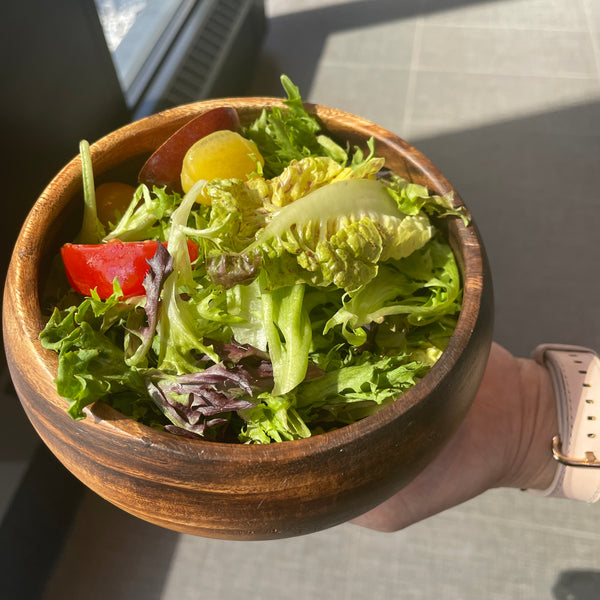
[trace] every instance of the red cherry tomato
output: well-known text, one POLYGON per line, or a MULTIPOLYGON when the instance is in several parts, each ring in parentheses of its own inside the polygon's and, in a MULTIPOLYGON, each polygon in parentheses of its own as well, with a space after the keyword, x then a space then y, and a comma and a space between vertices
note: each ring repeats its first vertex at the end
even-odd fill
MULTIPOLYGON (((104 299, 108 298, 113 292, 113 279, 117 277, 125 297, 145 294, 143 283, 144 278, 149 269, 148 260, 154 256, 158 245, 157 241, 125 242, 114 240, 104 244, 93 245, 71 244, 66 244, 60 249, 68 281, 74 290, 83 295, 90 295, 92 289, 96 289, 99 296, 104 299)), ((188 240, 188 249, 191 261, 197 260, 198 248, 196 244, 188 240)))

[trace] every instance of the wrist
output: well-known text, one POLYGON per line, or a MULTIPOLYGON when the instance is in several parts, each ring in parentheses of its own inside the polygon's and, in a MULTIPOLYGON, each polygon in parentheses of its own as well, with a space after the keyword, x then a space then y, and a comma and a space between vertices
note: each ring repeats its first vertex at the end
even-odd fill
POLYGON ((518 369, 521 418, 521 428, 517 435, 514 453, 502 485, 522 489, 542 490, 550 486, 557 471, 558 465, 552 454, 552 438, 556 434, 558 426, 556 399, 550 375, 547 369, 532 359, 518 359, 518 369))

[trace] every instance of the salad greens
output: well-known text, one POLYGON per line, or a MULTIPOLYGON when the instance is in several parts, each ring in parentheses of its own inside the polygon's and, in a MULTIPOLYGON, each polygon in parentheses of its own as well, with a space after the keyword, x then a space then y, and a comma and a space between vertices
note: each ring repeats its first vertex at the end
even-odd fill
MULTIPOLYGON (((449 197, 439 197, 387 170, 370 143, 366 156, 359 148, 344 148, 325 133, 317 119, 306 111, 297 88, 283 75, 282 82, 287 95, 284 108, 265 109, 242 133, 255 142, 266 164, 247 180, 225 179, 198 182, 184 197, 141 184, 120 220, 103 231, 96 224, 94 203, 86 199, 85 238, 103 235, 103 241, 160 240, 159 245, 143 284, 147 294, 124 299, 116 279, 112 296, 103 301, 94 291, 86 299, 68 290, 55 305, 39 340, 59 355, 57 392, 68 400, 70 416, 83 419, 85 406, 102 399, 135 420, 183 435, 213 440, 261 443, 299 439, 348 424, 377 411, 419 381, 439 358, 454 330, 461 305, 461 281, 454 255, 436 225, 438 217, 466 218, 449 197), (186 246, 188 238, 199 244, 199 257, 192 265, 186 246), (196 203, 201 192, 211 205, 196 203)), ((81 146, 87 189, 93 194, 88 150, 81 146)))

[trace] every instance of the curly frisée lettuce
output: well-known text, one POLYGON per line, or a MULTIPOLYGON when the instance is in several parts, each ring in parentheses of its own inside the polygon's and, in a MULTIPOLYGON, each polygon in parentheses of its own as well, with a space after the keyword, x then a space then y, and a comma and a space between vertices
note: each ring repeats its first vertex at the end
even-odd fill
MULTIPOLYGON (((388 170, 369 142, 367 152, 343 147, 323 130, 319 121, 306 111, 296 87, 283 75, 282 82, 288 97, 284 107, 267 108, 241 132, 255 142, 265 164, 247 179, 218 179, 197 182, 185 196, 140 184, 122 218, 104 229, 95 226, 93 199, 86 198, 85 236, 119 241, 160 240, 156 254, 149 262, 142 296, 124 298, 117 278, 110 297, 103 300, 93 291, 85 298, 70 290, 54 290, 50 315, 40 338, 42 345, 58 353, 57 391, 68 400, 71 417, 84 419, 86 406, 101 399, 140 422, 184 436, 245 443, 270 443, 303 438, 354 422, 376 412, 421 380, 438 360, 454 330, 461 307, 462 291, 459 271, 452 251, 437 225, 440 218, 469 218, 462 210, 454 208, 452 196, 440 197, 388 170), (186 246, 190 239, 199 246, 198 258, 192 263, 186 246)), ((87 146, 81 145, 88 193, 93 195, 93 179, 87 146)))

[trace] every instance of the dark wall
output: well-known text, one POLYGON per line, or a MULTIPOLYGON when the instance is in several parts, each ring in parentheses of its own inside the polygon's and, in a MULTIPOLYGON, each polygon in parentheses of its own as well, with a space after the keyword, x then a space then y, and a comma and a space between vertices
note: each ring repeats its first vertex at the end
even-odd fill
MULTIPOLYGON (((59 169, 78 152, 78 141, 83 138, 93 141, 130 119, 98 18, 93 0, 57 0, 50 2, 34 0, 0 3, 0 138, 3 146, 0 156, 0 197, 2 203, 0 269, 3 284, 15 239, 28 212, 45 186, 59 169)), ((8 510, 0 522, 1 597, 10 598, 39 598, 83 489, 41 444, 36 451, 8 510)), ((2 408, 8 416, 1 433, 10 432, 9 440, 3 439, 0 457, 4 462, 28 454, 33 432, 26 429, 25 417, 12 406, 2 408)), ((5 403, 12 398, 7 389, 2 389, 0 396, 5 403)), ((0 374, 5 370, 4 355, 0 351, 0 374)))
POLYGON ((0 129, 4 148, 0 156, 1 191, 3 208, 0 265, 3 282, 12 247, 24 218, 40 193, 55 173, 78 152, 78 141, 82 138, 92 141, 129 120, 130 116, 105 41, 93 0, 57 0, 49 3, 36 0, 19 0, 19 2, 3 2, 0 7, 0 73, 2 84, 0 99, 0 129))

